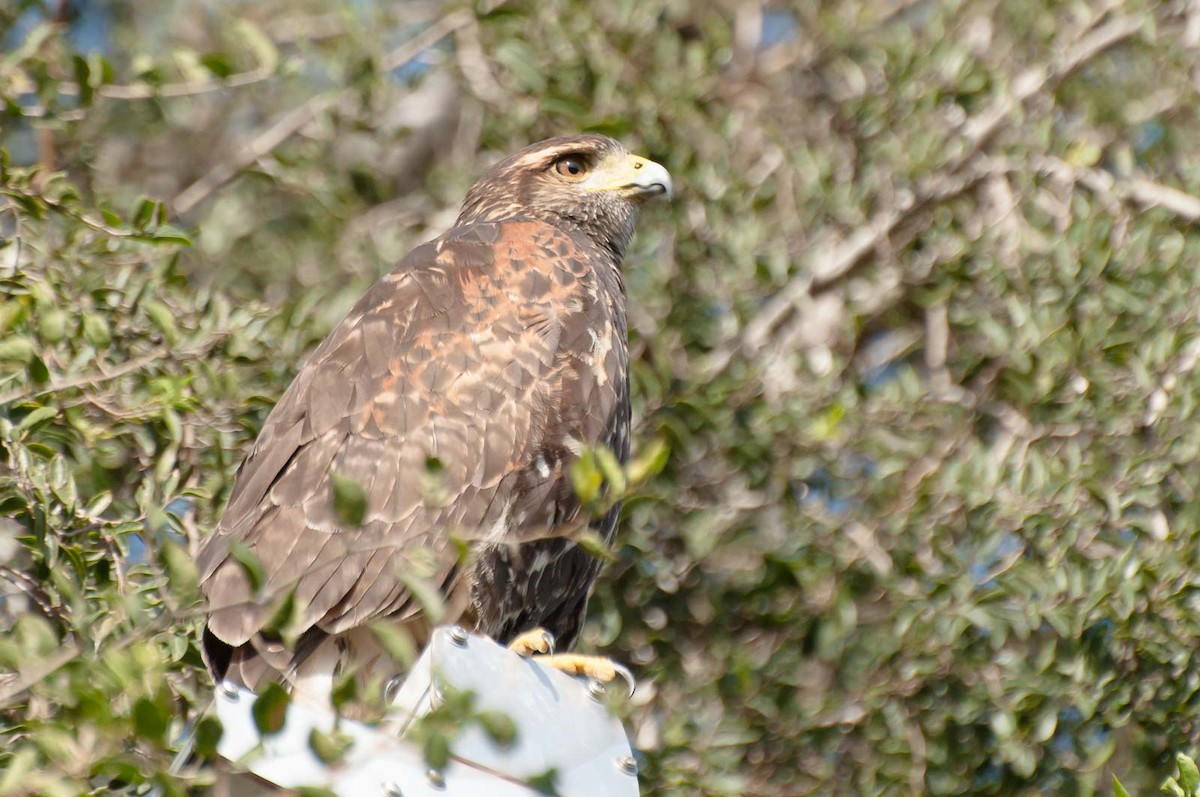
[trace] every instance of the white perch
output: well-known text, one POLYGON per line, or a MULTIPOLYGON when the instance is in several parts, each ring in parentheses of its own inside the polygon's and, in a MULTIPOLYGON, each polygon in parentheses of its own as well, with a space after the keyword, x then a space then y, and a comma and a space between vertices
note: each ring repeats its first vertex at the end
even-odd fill
POLYGON ((606 708, 601 686, 519 656, 486 638, 469 634, 457 627, 440 627, 403 684, 392 693, 392 709, 387 722, 377 726, 342 719, 338 729, 354 742, 337 764, 325 764, 311 751, 310 731, 331 732, 336 721, 332 711, 293 701, 281 731, 261 740, 250 710, 256 697, 251 691, 223 683, 216 691, 215 711, 225 728, 218 754, 250 774, 226 774, 213 794, 244 797, 306 786, 324 787, 343 797, 530 797, 543 794, 529 784, 550 770, 556 771, 555 790, 562 797, 638 797, 637 765, 622 725, 606 708), (403 736, 413 720, 431 710, 431 701, 437 701, 434 683, 475 694, 475 709, 506 714, 516 726, 515 742, 504 748, 494 743, 477 723, 466 723, 450 742, 451 758, 442 771, 431 770, 418 747, 403 736))

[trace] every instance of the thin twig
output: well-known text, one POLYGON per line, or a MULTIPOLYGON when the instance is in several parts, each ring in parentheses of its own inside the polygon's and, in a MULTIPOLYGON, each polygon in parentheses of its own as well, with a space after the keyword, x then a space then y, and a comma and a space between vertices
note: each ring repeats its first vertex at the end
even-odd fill
MULTIPOLYGON (((104 84, 95 89, 95 95, 109 99, 132 100, 193 96, 247 86, 269 79, 275 74, 274 70, 260 66, 254 69, 232 74, 218 81, 210 78, 157 85, 145 84, 104 84)), ((17 75, 11 88, 13 94, 31 93, 35 88, 35 82, 22 75, 17 75)), ((57 93, 63 96, 77 97, 80 93, 80 85, 72 81, 63 81, 55 85, 57 93)), ((41 106, 29 106, 30 109, 41 106)))
POLYGON ((218 163, 203 176, 183 190, 170 204, 173 214, 178 216, 185 214, 239 174, 243 170, 273 150, 297 132, 340 98, 341 92, 332 92, 312 97, 302 105, 292 109, 236 152, 233 159, 218 163))
MULTIPOLYGON (((181 215, 189 212, 246 168, 271 152, 298 132, 327 109, 353 93, 353 89, 340 89, 318 95, 286 113, 235 153, 232 159, 218 163, 203 176, 183 190, 170 204, 174 214, 181 215)), ((389 71, 403 65, 459 28, 469 23, 473 18, 469 12, 457 11, 444 17, 386 56, 383 65, 389 71)))
POLYGON ((45 205, 56 212, 74 219, 95 230, 114 237, 125 238, 147 238, 147 233, 134 230, 125 230, 113 227, 103 222, 73 210, 58 201, 39 193, 32 192, 6 185, 0 185, 0 196, 6 196, 31 200, 45 205))
POLYGON ((1109 203, 1125 202, 1144 207, 1156 207, 1166 211, 1189 223, 1200 223, 1200 197, 1170 186, 1142 177, 1118 178, 1108 171, 1071 164, 1058 158, 1046 156, 1038 159, 1037 167, 1044 172, 1056 175, 1067 181, 1081 185, 1109 203))
POLYGON ((182 350, 161 347, 116 366, 113 370, 100 373, 91 373, 59 380, 31 390, 11 390, 0 395, 0 408, 14 401, 25 401, 36 397, 74 388, 91 388, 140 370, 155 361, 172 356, 174 361, 194 359, 209 353, 214 347, 228 336, 228 332, 219 332, 207 340, 182 350))
POLYGON ((206 355, 229 336, 229 331, 216 332, 210 337, 185 348, 173 350, 167 347, 160 347, 144 355, 125 362, 109 371, 98 374, 82 375, 54 381, 42 387, 29 391, 10 391, 0 395, 0 406, 19 400, 25 400, 39 396, 79 387, 94 387, 137 371, 155 361, 169 356, 176 362, 200 358, 206 355))
POLYGON ((46 617, 53 617, 60 618, 64 616, 63 611, 54 605, 38 581, 28 574, 7 565, 0 565, 0 578, 4 579, 18 589, 41 610, 46 617))
POLYGON ((0 709, 9 707, 12 701, 32 686, 48 677, 66 665, 79 655, 81 651, 79 645, 74 642, 66 642, 56 653, 52 654, 43 660, 41 665, 18 675, 16 680, 0 688, 0 709))
POLYGON ((83 375, 53 382, 29 392, 18 390, 0 394, 0 406, 16 401, 28 399, 77 387, 92 387, 121 377, 139 370, 150 363, 167 356, 170 352, 166 349, 158 349, 145 355, 126 362, 110 371, 100 374, 83 375))

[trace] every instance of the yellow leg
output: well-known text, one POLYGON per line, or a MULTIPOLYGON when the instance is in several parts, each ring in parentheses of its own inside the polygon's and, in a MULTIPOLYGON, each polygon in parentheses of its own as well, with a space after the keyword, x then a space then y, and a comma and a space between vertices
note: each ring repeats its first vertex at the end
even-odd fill
POLYGON ((629 686, 629 696, 633 695, 636 683, 631 671, 626 667, 605 657, 575 654, 559 654, 555 655, 541 655, 534 657, 538 662, 555 668, 574 676, 584 676, 607 684, 621 677, 629 686))
POLYGON ((521 656, 528 657, 537 654, 553 654, 555 647, 554 636, 544 629, 539 627, 522 633, 509 643, 509 649, 521 656))

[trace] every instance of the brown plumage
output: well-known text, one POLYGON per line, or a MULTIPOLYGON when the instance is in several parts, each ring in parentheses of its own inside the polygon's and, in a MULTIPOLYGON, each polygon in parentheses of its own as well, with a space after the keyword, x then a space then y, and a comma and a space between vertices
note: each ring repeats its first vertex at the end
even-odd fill
MULTIPOLYGON (((660 165, 629 155, 618 143, 600 135, 542 141, 498 163, 469 191, 455 226, 441 237, 416 249, 365 295, 317 349, 275 406, 238 474, 224 517, 202 548, 198 564, 210 612, 202 643, 212 674, 256 687, 266 680, 303 681, 306 666, 318 667, 322 679, 346 663, 389 670, 365 625, 384 618, 401 624, 421 643, 430 629, 408 585, 418 576, 442 590, 449 616, 502 642, 541 625, 568 648, 577 636, 599 562, 568 539, 584 523, 568 471, 581 446, 607 446, 623 461, 628 454, 630 417, 624 288, 620 265, 643 198, 670 193, 670 178, 660 165), (273 600, 295 588, 301 634, 293 649, 265 630, 273 600), (355 481, 366 493, 367 509, 361 526, 347 527, 334 508, 332 474, 355 481), (264 565, 265 583, 256 596, 230 548, 234 539, 248 547, 264 565), (467 540, 471 554, 463 559, 454 539, 467 540)), ((618 506, 591 525, 607 541, 614 535, 618 506)))

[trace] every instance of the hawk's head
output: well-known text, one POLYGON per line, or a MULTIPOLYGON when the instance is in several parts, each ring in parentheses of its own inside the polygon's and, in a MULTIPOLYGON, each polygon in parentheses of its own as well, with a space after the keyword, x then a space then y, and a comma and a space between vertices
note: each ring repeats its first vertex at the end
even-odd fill
POLYGON ((672 185, 670 175, 661 165, 630 153, 615 140, 598 134, 554 138, 532 145, 497 163, 467 194, 457 224, 518 218, 534 218, 581 231, 620 257, 631 239, 639 205, 648 197, 671 197, 672 185))

